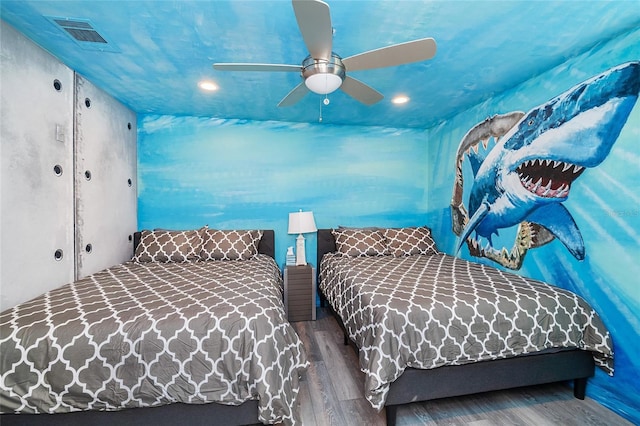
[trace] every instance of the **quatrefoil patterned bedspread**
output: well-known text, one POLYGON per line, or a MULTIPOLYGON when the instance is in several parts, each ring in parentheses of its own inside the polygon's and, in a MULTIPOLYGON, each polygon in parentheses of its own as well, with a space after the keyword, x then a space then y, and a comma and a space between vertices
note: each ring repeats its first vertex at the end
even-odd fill
POLYGON ((427 369, 447 365, 458 365, 478 361, 503 358, 558 348, 577 348, 592 351, 596 365, 613 375, 613 352, 610 334, 595 311, 580 297, 568 291, 531 279, 440 253, 431 255, 351 257, 330 253, 324 256, 321 264, 320 287, 331 305, 341 318, 349 336, 360 347, 360 367, 366 374, 365 395, 374 408, 382 409, 391 383, 408 367, 427 369))
POLYGON ((176 402, 199 404, 213 402, 236 405, 249 399, 259 399, 259 420, 266 422, 298 423, 299 419, 293 409, 299 389, 298 377, 308 366, 300 339, 286 319, 282 298, 282 278, 274 259, 259 254, 255 259, 243 261, 204 261, 185 263, 126 263, 112 267, 3 312, 0 317, 0 349, 1 353, 0 402, 2 412, 39 413, 55 413, 84 410, 116 410, 124 408, 156 406, 176 402))

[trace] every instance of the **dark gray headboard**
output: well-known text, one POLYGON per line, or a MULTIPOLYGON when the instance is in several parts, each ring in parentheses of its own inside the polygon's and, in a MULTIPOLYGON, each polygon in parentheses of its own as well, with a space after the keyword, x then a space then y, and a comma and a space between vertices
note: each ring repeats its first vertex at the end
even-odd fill
POLYGON ((332 233, 332 229, 319 229, 317 235, 317 262, 316 264, 318 269, 323 255, 327 253, 336 251, 335 239, 332 233))
MULTIPOLYGON (((258 247, 258 251, 259 253, 268 255, 275 258, 275 235, 274 230, 263 230, 263 235, 258 247)), ((141 231, 134 232, 133 250, 134 256, 136 248, 140 241, 141 235, 141 231)))
POLYGON ((268 255, 275 258, 275 235, 274 230, 263 230, 263 235, 258 247, 258 251, 259 253, 268 255))

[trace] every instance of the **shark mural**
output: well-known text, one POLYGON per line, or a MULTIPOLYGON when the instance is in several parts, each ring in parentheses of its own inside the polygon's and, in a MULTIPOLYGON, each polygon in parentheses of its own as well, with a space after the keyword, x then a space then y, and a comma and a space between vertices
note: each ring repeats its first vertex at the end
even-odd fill
POLYGON ((520 269, 527 251, 558 239, 577 260, 584 260, 585 248, 581 233, 569 210, 562 204, 568 199, 573 185, 585 170, 599 166, 608 156, 638 98, 640 90, 640 61, 621 64, 583 82, 525 114, 519 111, 491 117, 471 128, 460 142, 456 157, 456 171, 451 205, 452 231, 459 236, 456 253, 466 241, 471 256, 488 258, 510 269, 520 269), (466 158, 473 174, 473 182, 468 199, 469 213, 463 202, 464 189, 463 167, 466 158), (513 233, 516 226, 513 247, 496 249, 494 245, 499 233, 513 233))

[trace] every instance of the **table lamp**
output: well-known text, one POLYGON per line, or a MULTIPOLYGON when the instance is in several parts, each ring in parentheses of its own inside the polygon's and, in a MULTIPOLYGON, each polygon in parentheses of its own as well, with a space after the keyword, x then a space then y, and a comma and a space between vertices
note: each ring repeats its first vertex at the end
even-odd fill
POLYGON ((304 212, 301 210, 298 212, 289 213, 288 234, 298 234, 296 241, 296 265, 306 265, 305 244, 305 240, 302 234, 307 233, 316 232, 317 230, 312 211, 304 212))

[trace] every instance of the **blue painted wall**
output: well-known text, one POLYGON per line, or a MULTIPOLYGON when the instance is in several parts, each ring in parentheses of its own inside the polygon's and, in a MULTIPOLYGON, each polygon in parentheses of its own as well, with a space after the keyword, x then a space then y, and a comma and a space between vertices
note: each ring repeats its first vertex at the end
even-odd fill
MULTIPOLYGON (((427 200, 426 181, 428 157, 426 135, 421 131, 363 127, 222 120, 192 117, 144 116, 139 118, 138 152, 139 218, 140 229, 159 227, 179 229, 195 228, 206 224, 217 229, 239 229, 262 228, 275 229, 277 260, 283 266, 287 246, 295 246, 295 235, 287 235, 288 213, 301 209, 314 212, 317 227, 364 225, 398 226, 426 223, 427 200)), ((307 262, 316 264, 315 234, 306 235, 307 262)))
MULTIPOLYGON (((640 185, 640 102, 637 102, 605 162, 594 168, 587 169, 571 187, 571 193, 564 205, 572 214, 584 238, 586 254, 584 261, 577 261, 558 240, 528 251, 521 269, 516 273, 546 281, 571 290, 585 298, 600 314, 613 336, 615 359, 615 375, 611 378, 599 370, 587 389, 588 395, 636 423, 640 422, 640 278, 640 195, 637 189, 640 185)), ((640 29, 597 47, 587 54, 567 62, 451 119, 428 131, 430 164, 435 166, 428 169, 429 207, 428 218, 441 249, 453 254, 458 237, 453 233, 449 208, 454 180, 454 162, 458 145, 469 129, 489 116, 517 111, 526 112, 587 79, 622 63, 640 59, 640 29)), ((470 256, 465 244, 461 252, 462 257, 499 267, 497 263, 484 259, 470 256)), ((465 192, 472 184, 465 181, 465 192)), ((580 149, 578 140, 575 149, 580 149)))
MULTIPOLYGON (((449 206, 453 184, 455 154, 459 143, 469 128, 491 115, 533 108, 584 80, 622 62, 640 59, 640 30, 618 38, 525 83, 447 121, 424 131, 380 128, 224 120, 210 118, 139 115, 138 132, 139 228, 196 228, 205 224, 217 228, 268 228, 276 230, 277 260, 282 266, 287 246, 295 245, 295 235, 286 235, 288 213, 300 209, 314 211, 317 227, 350 226, 397 226, 430 224, 440 248, 452 254, 457 240, 451 229, 449 206)), ((640 157, 637 150, 640 137, 640 108, 637 104, 606 162, 579 177, 566 204, 575 217, 585 240, 586 258, 578 262, 556 241, 530 252, 518 273, 568 288, 580 294, 596 308, 613 335, 616 358, 616 376, 609 377, 599 370, 587 389, 588 395, 636 423, 640 423, 640 363, 636 357, 640 350, 640 234, 640 157)), ((307 237, 307 261, 315 263, 315 236, 307 237)), ((461 256, 470 258, 464 248, 461 256)))

